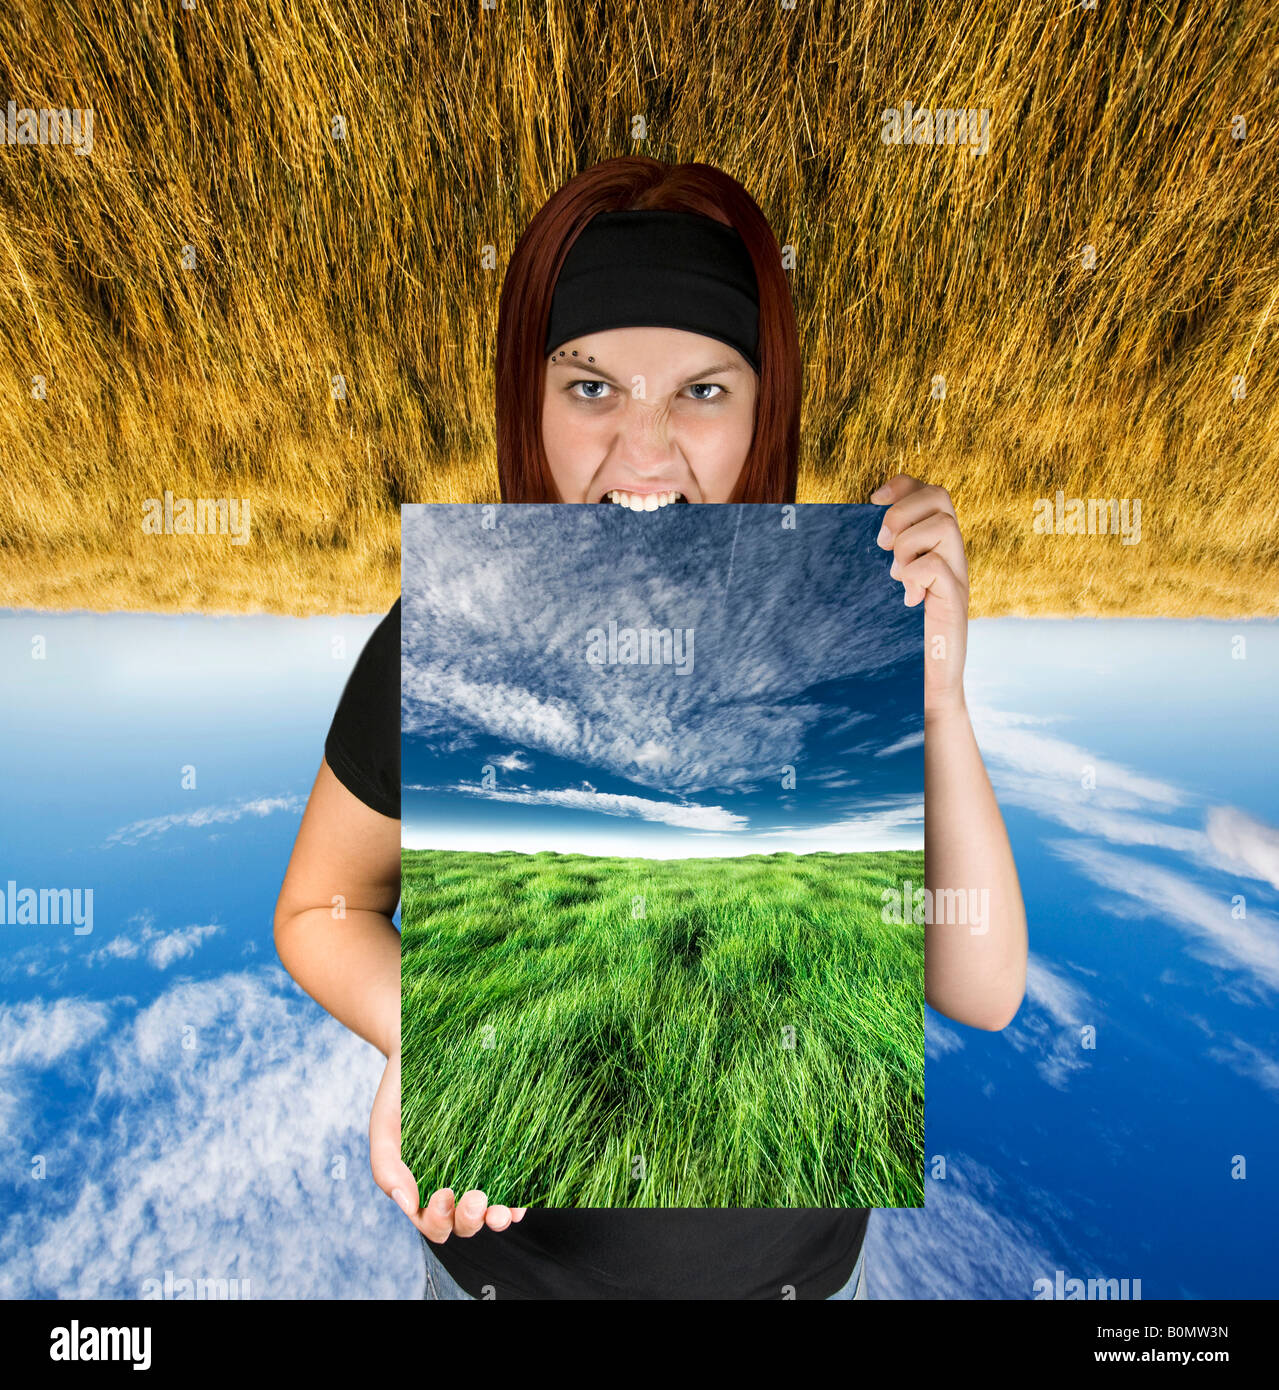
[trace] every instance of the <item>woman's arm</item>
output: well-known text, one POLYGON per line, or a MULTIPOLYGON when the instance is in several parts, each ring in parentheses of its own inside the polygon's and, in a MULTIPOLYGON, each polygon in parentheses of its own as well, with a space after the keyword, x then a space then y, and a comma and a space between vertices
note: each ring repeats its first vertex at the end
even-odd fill
POLYGON ((377 1185, 400 1206, 424 1235, 438 1243, 452 1235, 471 1236, 484 1226, 498 1231, 523 1218, 524 1209, 488 1205, 483 1191, 470 1190, 456 1203, 452 1189, 436 1190, 425 1209, 420 1208, 417 1181, 401 1157, 401 1014, 400 937, 391 919, 400 897, 400 822, 374 811, 346 789, 324 760, 313 786, 275 910, 274 940, 285 970, 328 1012, 388 1057, 370 1117, 370 1162, 377 1185))
POLYGON ((400 821, 381 815, 352 795, 323 761, 309 798, 275 910, 274 941, 282 963, 297 983, 329 1013, 389 1057, 400 1045, 400 937, 391 919, 400 897, 400 821))
POLYGON ((894 551, 893 575, 904 583, 906 604, 925 603, 924 723, 925 727, 925 877, 934 911, 926 929, 925 996, 932 1008, 960 1022, 990 1031, 1004 1028, 1016 1014, 1026 989, 1027 935, 1024 907, 1007 833, 971 727, 963 691, 969 581, 961 534, 949 494, 900 474, 871 495, 872 503, 890 502, 879 544, 894 551))
POLYGON ((1012 1022, 1026 990, 1027 931, 1017 872, 1003 822, 965 707, 925 714, 925 878, 938 920, 926 926, 925 997, 939 1013, 974 1027, 997 1031, 1012 1022), (960 893, 938 897, 949 888, 960 893))

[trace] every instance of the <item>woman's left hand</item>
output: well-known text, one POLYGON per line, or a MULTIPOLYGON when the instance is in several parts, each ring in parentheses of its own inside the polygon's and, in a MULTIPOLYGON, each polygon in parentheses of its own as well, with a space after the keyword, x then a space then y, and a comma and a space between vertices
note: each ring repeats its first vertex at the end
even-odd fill
POLYGON ((895 554, 890 574, 903 582, 907 606, 925 602, 925 654, 924 715, 964 708, 963 682, 968 608, 968 574, 964 546, 953 503, 945 489, 925 484, 906 474, 896 475, 870 495, 872 504, 889 504, 877 543, 895 554))

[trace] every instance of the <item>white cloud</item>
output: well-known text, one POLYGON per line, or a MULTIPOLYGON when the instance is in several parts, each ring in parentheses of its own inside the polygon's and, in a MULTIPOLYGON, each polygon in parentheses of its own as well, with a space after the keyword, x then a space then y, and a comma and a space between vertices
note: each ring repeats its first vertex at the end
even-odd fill
POLYGON ((1051 814, 1054 809, 1076 805, 1092 810, 1173 809, 1186 803, 1186 794, 1166 781, 1145 777, 1122 764, 1099 756, 1066 740, 1033 732, 991 716, 991 711, 981 707, 972 712, 973 725, 983 756, 993 764, 992 777, 1002 798, 1051 814), (1096 784, 1085 790, 1084 781, 1087 770, 1096 784))
POLYGON ((1279 888, 1279 831, 1233 807, 1211 807, 1206 811, 1203 829, 1151 819, 1152 815, 1185 806, 1192 798, 1187 792, 1167 782, 1145 778, 1123 765, 1097 756, 1081 746, 1020 728, 1032 718, 984 707, 974 711, 974 725, 999 801, 1020 806, 1080 833, 1115 844, 1161 849, 1188 856, 1211 869, 1254 877, 1279 888), (1081 778, 1086 767, 1095 775, 1095 786, 1085 788, 1081 778))
POLYGON ((420 1236, 373 1183, 367 1160, 367 1115, 384 1063, 379 1054, 307 1001, 279 969, 176 984, 137 1014, 126 1011, 91 1056, 99 1078, 97 1095, 40 1138, 59 1179, 8 1212, 0 1234, 0 1297, 138 1298, 144 1280, 163 1276, 248 1278, 252 1298, 418 1298, 423 1284, 420 1236), (111 1122, 85 1124, 86 1115, 105 1102, 111 1122))
POLYGON ((1224 867, 1236 866, 1245 873, 1279 888, 1279 830, 1255 819, 1239 809, 1231 807, 1213 807, 1208 813, 1206 821, 1207 840, 1220 857, 1224 867))
POLYGON ((855 813, 830 823, 810 827, 780 828, 768 832, 767 839, 778 841, 783 848, 788 840, 803 839, 807 851, 825 849, 832 852, 888 849, 893 848, 923 848, 924 803, 921 796, 903 795, 868 804, 855 813))
MULTIPOLYGON (((1193 954, 1213 965, 1243 970, 1268 989, 1279 989, 1279 923, 1272 915, 1255 909, 1245 919, 1234 918, 1229 895, 1209 892, 1183 874, 1112 852, 1089 842, 1053 841, 1047 846, 1059 857, 1076 865, 1098 885, 1118 895, 1121 905, 1144 916, 1162 919, 1185 935, 1193 954)), ((1113 912, 1118 905, 1102 903, 1113 912)))
POLYGON ((1228 1066, 1238 1074, 1254 1081, 1267 1091, 1279 1094, 1279 1060, 1244 1040, 1237 1037, 1229 1037, 1229 1046, 1209 1048, 1208 1056, 1228 1066))
POLYGON ((158 969, 165 969, 176 961, 193 955, 205 939, 220 932, 221 928, 215 924, 201 926, 195 925, 162 934, 149 946, 147 953, 150 963, 158 969))
POLYGON ((93 1040, 106 1025, 110 1010, 102 1003, 82 998, 61 998, 54 1000, 38 999, 5 1006, 0 1011, 0 1068, 24 1067, 42 1069, 52 1066, 68 1054, 80 1050, 93 1040))
POLYGON ((511 790, 500 788, 488 788, 462 783, 451 789, 481 798, 526 805, 552 806, 567 810, 587 811, 622 817, 633 817, 678 827, 722 833, 744 829, 748 824, 747 818, 719 807, 665 802, 629 795, 599 792, 585 787, 541 790, 511 790))
POLYGON ((1089 999, 1087 992, 1059 975, 1040 958, 1032 953, 1027 960, 1027 997, 1052 1017, 1059 1026, 1075 1028, 1082 1023, 1089 999))
POLYGON ((965 1044, 959 1032, 945 1023, 935 1011, 928 1008, 925 1012, 925 1047, 926 1057, 938 1059, 952 1052, 963 1049, 965 1044))
POLYGON ((909 749, 922 746, 925 738, 923 729, 908 734, 886 747, 879 750, 875 753, 876 757, 888 757, 909 749))
POLYGON ((875 1210, 871 1214, 866 1247, 866 1286, 869 1299, 1031 1299, 1036 1278, 1052 1277, 1058 1267, 1072 1263, 1060 1253, 1051 1255, 1043 1236, 1025 1221, 1007 1213, 1016 1207, 1044 1210, 1043 1194, 1019 1192, 991 1170, 962 1152, 947 1154, 947 1177, 926 1179, 926 1206, 921 1209, 875 1210))
POLYGON ((229 805, 200 807, 189 811, 136 821, 114 831, 106 839, 106 845, 134 845, 143 839, 153 837, 177 828, 202 828, 209 825, 233 823, 247 816, 262 817, 282 811, 300 811, 304 804, 303 798, 294 795, 283 797, 269 797, 249 799, 229 805))
POLYGON ((1057 1089, 1064 1089, 1072 1074, 1089 1066, 1093 1054, 1084 1048, 1081 1030, 1085 1023, 1098 1023, 1098 1011, 1088 992, 1056 972, 1040 957, 1031 952, 1027 962, 1026 999, 1013 1022, 1000 1035, 1019 1051, 1030 1051, 1037 1054, 1036 1068, 1047 1083, 1057 1089))
POLYGON ((142 955, 157 969, 164 970, 176 961, 192 956, 204 941, 224 930, 219 924, 191 925, 166 931, 155 928, 152 914, 144 913, 129 920, 129 930, 120 932, 85 957, 86 963, 93 966, 121 959, 135 959, 142 955))
POLYGON ((9 1166, 29 1161, 29 1155, 18 1156, 19 1146, 36 1133, 36 1120, 39 1113, 37 1073, 69 1065, 102 1033, 110 1017, 107 1005, 86 998, 61 998, 52 1000, 36 999, 0 1007, 0 1153, 5 1153, 9 1166))

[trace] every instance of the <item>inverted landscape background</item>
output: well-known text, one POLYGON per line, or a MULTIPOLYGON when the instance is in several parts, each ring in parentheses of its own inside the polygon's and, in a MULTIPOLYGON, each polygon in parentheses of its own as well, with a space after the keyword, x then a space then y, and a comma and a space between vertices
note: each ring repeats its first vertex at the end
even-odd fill
MULTIPOLYGON (((367 1164, 367 1113, 383 1069, 380 1055, 326 1014, 282 971, 272 951, 271 912, 335 703, 374 620, 0 614, 0 697, 13 737, 0 771, 3 804, 22 808, 5 826, 8 874, 24 884, 96 888, 94 933, 49 926, 3 927, 0 942, 0 1297, 140 1297, 145 1279, 245 1277, 252 1298, 421 1298, 421 1237, 373 1183, 367 1164), (35 634, 48 639, 48 660, 29 659, 35 634), (184 763, 201 769, 197 788, 182 789, 184 763)), ((995 620, 972 625, 968 691, 979 741, 1006 817, 1032 929, 1028 994, 1012 1026, 989 1034, 927 1012, 926 1209, 872 1212, 867 1259, 869 1297, 1031 1298, 1038 1278, 1140 1277, 1144 1299, 1279 1296, 1271 1233, 1279 1223, 1275 1107, 1279 1103, 1278 800, 1270 761, 1258 752, 1279 680, 1279 623, 1041 622, 995 620)))
POLYGON ((399 502, 493 500, 493 346, 501 278, 518 234, 549 195, 577 170, 621 152, 718 163, 750 188, 795 262, 790 274, 805 366, 801 500, 864 501, 883 476, 902 468, 952 490, 971 551, 974 614, 1268 614, 1279 611, 1279 367, 1279 40, 1267 5, 899 4, 887 10, 824 0, 781 5, 673 3, 422 8, 383 0, 337 14, 317 1, 156 7, 35 0, 0 12, 0 95, 31 106, 94 108, 94 148, 0 147, 0 606, 305 613, 385 610, 397 589, 399 502), (144 535, 143 505, 163 495, 249 498, 253 540, 144 535), (1141 500, 1142 540, 1034 533, 1034 502, 1063 496, 1141 500), (904 106, 989 110, 989 150, 881 143, 882 114, 904 106))
MULTIPOLYGON (((1276 605, 1276 129, 1279 47, 1266 5, 993 6, 716 5, 573 7, 421 12, 383 0, 337 15, 315 3, 134 8, 35 1, 0 11, 0 96, 33 105, 95 106, 95 153, 0 147, 0 604, 12 608, 380 614, 398 591, 398 501, 496 498, 491 465, 492 341, 500 276, 520 228, 561 180, 599 158, 629 151, 717 162, 748 184, 797 258, 791 276, 806 359, 802 499, 858 500, 898 465, 952 489, 972 560, 974 614, 1267 614, 1276 605), (253 544, 142 536, 142 504, 163 492, 252 498, 253 544), (1053 492, 1143 499, 1143 542, 1032 534, 1030 506, 1053 492), (883 107, 990 106, 989 154, 878 144, 883 107), (350 125, 340 150, 328 134, 336 106, 350 125)), ((96 935, 4 928, 0 1025, 0 1294, 137 1297, 147 1277, 251 1276, 253 1297, 420 1297, 421 1241, 367 1173, 367 1115, 381 1059, 300 993, 271 956, 270 912, 332 712, 370 619, 1 613, 8 759, 0 769, 11 874, 25 882, 97 887, 96 935), (180 790, 178 767, 201 765, 199 789, 180 790)), ((998 622, 972 624, 967 684, 979 740, 1007 819, 1032 927, 1028 996, 1013 1026, 989 1035, 928 1014, 928 1153, 947 1159, 922 1212, 874 1212, 868 1237, 869 1296, 1023 1298, 1053 1273, 1142 1278, 1144 1297, 1274 1297, 1275 1162, 1278 810, 1268 752, 1279 666, 1274 622, 998 622)))

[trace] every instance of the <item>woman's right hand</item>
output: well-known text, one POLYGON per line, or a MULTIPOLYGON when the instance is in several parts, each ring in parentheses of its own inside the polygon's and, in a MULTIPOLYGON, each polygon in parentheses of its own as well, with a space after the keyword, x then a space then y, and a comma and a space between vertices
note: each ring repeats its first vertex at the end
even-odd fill
POLYGON ((522 1219, 527 1209, 488 1205, 485 1194, 478 1190, 467 1191, 458 1203, 451 1188, 435 1191, 424 1209, 418 1206, 419 1193, 415 1178, 401 1157, 401 1054, 398 1046, 390 1055, 372 1107, 369 1132, 371 1168, 377 1185, 400 1206, 419 1231, 434 1243, 443 1243, 453 1232, 462 1237, 472 1236, 484 1225, 497 1232, 522 1219))

